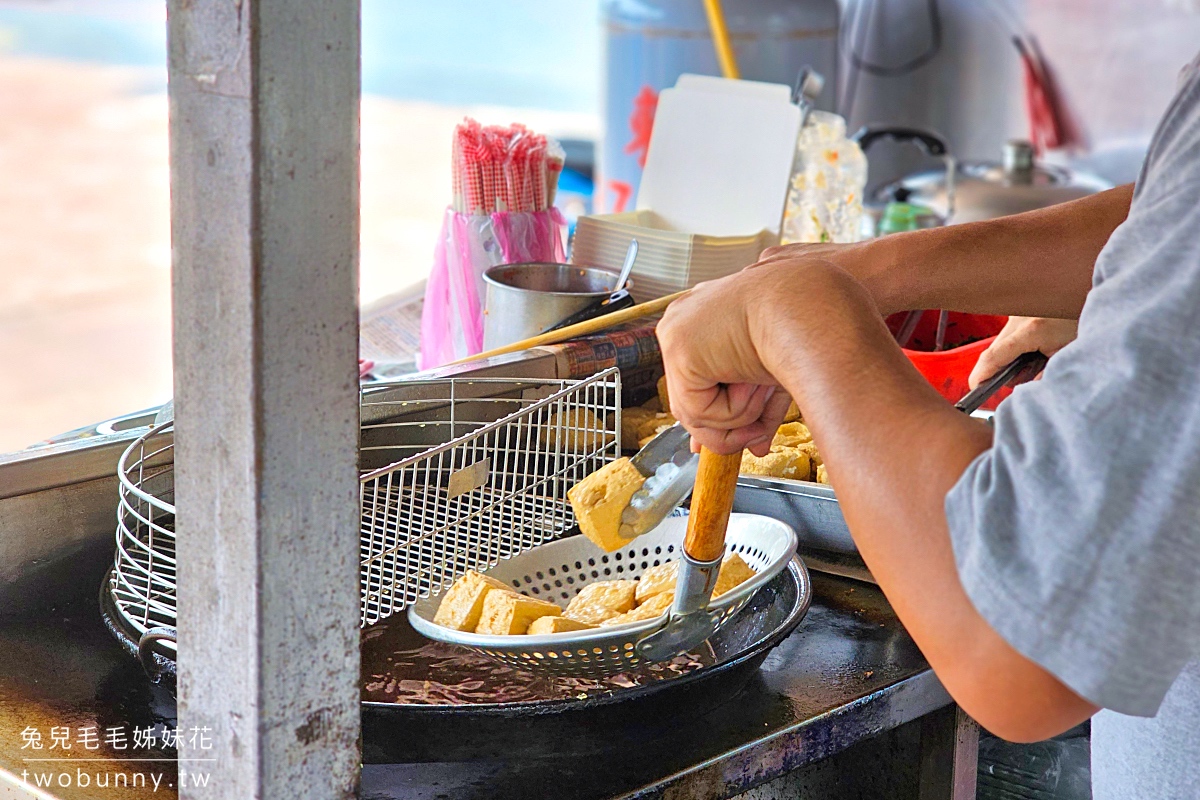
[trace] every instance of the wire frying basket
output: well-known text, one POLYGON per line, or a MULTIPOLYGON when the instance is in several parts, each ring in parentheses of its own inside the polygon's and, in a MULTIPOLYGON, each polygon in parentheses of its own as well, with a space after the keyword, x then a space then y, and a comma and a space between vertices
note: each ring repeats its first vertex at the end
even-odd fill
MULTIPOLYGON (((155 427, 128 447, 118 462, 118 499, 115 563, 108 576, 108 593, 116 613, 139 647, 150 632, 173 630, 176 623, 176 562, 175 555, 173 457, 173 427, 171 422, 155 427)), ((159 641, 158 650, 173 656, 175 647, 173 638, 167 637, 159 641)))
POLYGON ((507 379, 475 379, 463 387, 451 381, 448 399, 418 401, 433 406, 428 414, 412 408, 412 399, 364 398, 363 415, 391 417, 393 411, 407 411, 407 420, 364 424, 361 447, 365 462, 381 454, 389 464, 362 474, 362 603, 362 623, 366 625, 400 611, 419 598, 440 589, 470 569, 481 570, 561 535, 576 521, 565 494, 570 487, 619 454, 620 406, 619 372, 613 368, 584 381, 514 381, 507 379), (448 425, 453 437, 462 426, 474 431, 427 449, 420 442, 422 431, 448 425), (419 448, 421 452, 394 462, 392 457, 419 448), (494 422, 480 424, 480 420, 503 414, 494 422))
MULTIPOLYGON (((437 592, 469 569, 481 570, 558 537, 575 524, 566 489, 620 454, 620 376, 615 367, 584 380, 484 378, 452 378, 384 383, 363 388, 361 400, 360 461, 361 534, 360 553, 361 624, 365 626, 403 610, 418 599, 437 592)), ((145 659, 148 644, 158 655, 173 660, 176 610, 175 514, 173 472, 173 422, 155 427, 127 449, 118 463, 119 495, 114 563, 106 587, 119 635, 145 659)))

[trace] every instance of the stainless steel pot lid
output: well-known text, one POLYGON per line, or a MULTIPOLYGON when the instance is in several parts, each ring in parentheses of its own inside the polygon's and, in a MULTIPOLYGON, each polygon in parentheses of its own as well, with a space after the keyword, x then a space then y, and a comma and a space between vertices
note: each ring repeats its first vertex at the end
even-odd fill
MULTIPOLYGON (((956 223, 984 220, 1037 209, 1087 196, 1111 188, 1111 184, 1090 174, 1035 162, 1029 142, 1015 141, 1006 144, 1003 162, 960 162, 956 164, 954 184, 954 210, 949 222, 956 223)), ((933 169, 911 175, 883 186, 872 193, 872 201, 883 203, 900 196, 910 203, 927 207, 940 217, 946 217, 949 207, 947 196, 947 177, 944 169, 933 169)))

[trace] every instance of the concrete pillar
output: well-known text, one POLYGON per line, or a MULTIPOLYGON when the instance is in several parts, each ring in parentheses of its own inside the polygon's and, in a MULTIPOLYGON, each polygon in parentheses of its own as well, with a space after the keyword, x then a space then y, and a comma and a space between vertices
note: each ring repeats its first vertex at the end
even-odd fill
POLYGON ((169 0, 169 18, 178 578, 181 798, 343 798, 355 795, 359 769, 357 298, 359 43, 359 0, 169 0), (191 773, 209 773, 207 789, 191 786, 191 773))

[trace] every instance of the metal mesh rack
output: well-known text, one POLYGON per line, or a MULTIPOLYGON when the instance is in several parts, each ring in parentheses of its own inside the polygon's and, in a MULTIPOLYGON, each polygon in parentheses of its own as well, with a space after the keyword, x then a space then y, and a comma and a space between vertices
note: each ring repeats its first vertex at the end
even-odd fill
POLYGON ((390 416, 389 410, 404 409, 403 419, 363 424, 362 447, 364 462, 382 457, 391 464, 363 473, 361 538, 362 620, 364 626, 405 608, 408 604, 444 586, 469 569, 480 570, 559 536, 575 522, 565 493, 574 484, 619 453, 619 374, 611 369, 584 381, 559 381, 491 379, 411 385, 405 398, 363 398, 363 417, 390 416), (449 440, 430 448, 419 443, 430 438, 449 440), (422 450, 393 462, 394 457, 417 448, 422 450))
MULTIPOLYGON (((471 569, 481 570, 559 536, 575 523, 565 491, 620 452, 620 377, 614 368, 584 380, 456 378, 383 383, 364 388, 361 400, 361 624, 366 625, 400 611, 471 569)), ((120 459, 117 550, 108 588, 118 613, 139 637, 154 628, 175 626, 175 555, 172 424, 167 422, 132 444, 120 459)), ((164 640, 160 645, 173 652, 173 643, 164 640)))

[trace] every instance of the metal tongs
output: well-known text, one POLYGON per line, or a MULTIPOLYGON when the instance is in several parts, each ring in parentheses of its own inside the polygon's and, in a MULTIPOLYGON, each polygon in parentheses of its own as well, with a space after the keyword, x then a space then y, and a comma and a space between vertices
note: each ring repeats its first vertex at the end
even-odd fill
POLYGON ((691 491, 692 500, 671 613, 665 626, 637 643, 637 652, 650 661, 667 660, 704 642, 715 631, 716 623, 707 610, 724 555, 724 540, 740 470, 741 454, 719 455, 702 447, 699 454, 691 453, 691 436, 678 422, 656 437, 631 459, 631 464, 647 479, 642 488, 634 494, 622 515, 621 535, 629 540, 647 532, 663 521, 691 491))
POLYGON ((653 529, 675 510, 691 491, 696 480, 699 456, 691 451, 691 436, 681 423, 676 423, 662 432, 631 458, 631 463, 646 480, 641 489, 633 495, 622 515, 620 534, 623 538, 633 539, 653 529))
POLYGON ((637 652, 649 661, 663 661, 694 648, 709 638, 716 629, 716 623, 708 608, 725 552, 725 536, 733 504, 741 461, 741 452, 721 456, 703 447, 698 457, 695 484, 682 555, 680 560, 673 604, 666 626, 636 643, 637 652))
POLYGON ((620 531, 623 538, 632 539, 656 527, 692 492, 693 496, 670 616, 664 627, 638 642, 636 651, 651 662, 667 660, 702 643, 714 632, 716 623, 707 610, 723 558, 725 533, 732 507, 742 454, 719 455, 702 447, 699 455, 691 452, 691 436, 681 424, 677 423, 655 437, 630 462, 646 479, 642 489, 635 493, 623 513, 620 531))
POLYGON ((966 395, 955 404, 955 408, 968 414, 975 412, 998 391, 1006 385, 1023 383, 1031 380, 1043 370, 1049 358, 1037 350, 1021 354, 993 376, 966 395))

